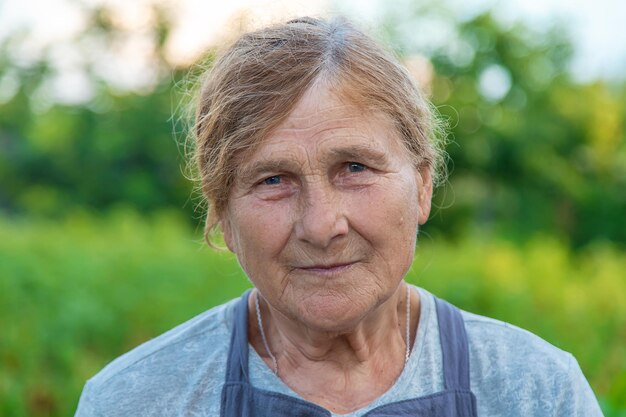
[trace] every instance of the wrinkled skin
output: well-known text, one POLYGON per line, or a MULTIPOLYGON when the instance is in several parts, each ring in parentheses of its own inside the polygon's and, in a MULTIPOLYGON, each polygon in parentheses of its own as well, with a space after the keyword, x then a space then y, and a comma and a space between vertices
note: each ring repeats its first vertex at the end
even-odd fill
POLYGON ((382 115, 368 114, 335 96, 324 87, 312 87, 300 101, 286 120, 243 162, 236 180, 222 224, 227 245, 237 256, 242 267, 268 303, 288 318, 313 330, 337 332, 349 331, 396 292, 413 259, 418 225, 426 222, 430 207, 431 180, 425 169, 421 172, 416 169, 389 119, 382 115))

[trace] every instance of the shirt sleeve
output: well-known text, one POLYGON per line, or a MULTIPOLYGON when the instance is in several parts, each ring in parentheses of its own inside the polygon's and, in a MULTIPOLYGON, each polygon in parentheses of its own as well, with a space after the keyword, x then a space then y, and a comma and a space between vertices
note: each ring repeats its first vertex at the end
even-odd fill
POLYGON ((569 354, 569 360, 568 379, 563 387, 560 404, 556 414, 557 417, 602 417, 603 414, 595 395, 576 360, 572 355, 569 354))
POLYGON ((102 416, 96 409, 95 403, 93 399, 92 386, 90 382, 87 382, 82 392, 75 415, 75 417, 100 417, 102 416))

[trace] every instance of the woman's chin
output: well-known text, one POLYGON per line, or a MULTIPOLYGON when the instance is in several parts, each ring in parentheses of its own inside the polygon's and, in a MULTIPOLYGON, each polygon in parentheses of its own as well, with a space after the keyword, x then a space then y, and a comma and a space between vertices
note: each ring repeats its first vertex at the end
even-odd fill
POLYGON ((344 333, 349 332, 356 328, 367 314, 375 306, 368 306, 365 302, 357 303, 345 297, 321 296, 314 296, 308 298, 300 304, 295 312, 294 318, 308 329, 313 331, 337 333, 344 333))

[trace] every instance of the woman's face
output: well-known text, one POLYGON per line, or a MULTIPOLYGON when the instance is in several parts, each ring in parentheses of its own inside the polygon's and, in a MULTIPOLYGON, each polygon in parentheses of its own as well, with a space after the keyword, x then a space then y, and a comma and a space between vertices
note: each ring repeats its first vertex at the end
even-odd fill
POLYGON ((431 184, 429 173, 416 170, 390 119, 382 115, 368 114, 335 96, 325 88, 314 87, 307 92, 284 122, 248 157, 240 164, 228 205, 221 222, 227 246, 235 253, 244 271, 271 306, 290 319, 317 331, 347 331, 373 311, 396 291, 413 260, 418 225, 426 221, 430 210, 431 184))

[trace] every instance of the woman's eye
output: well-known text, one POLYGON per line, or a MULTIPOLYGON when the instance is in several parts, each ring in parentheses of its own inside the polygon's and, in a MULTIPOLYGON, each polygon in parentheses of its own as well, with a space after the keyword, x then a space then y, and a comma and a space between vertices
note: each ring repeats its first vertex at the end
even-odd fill
POLYGON ((355 162, 349 162, 348 165, 348 170, 353 173, 360 172, 364 171, 366 169, 365 165, 355 162))
POLYGON ((274 175, 276 176, 267 177, 269 178, 264 179, 262 183, 265 185, 277 185, 281 183, 281 177, 278 175, 274 175))

